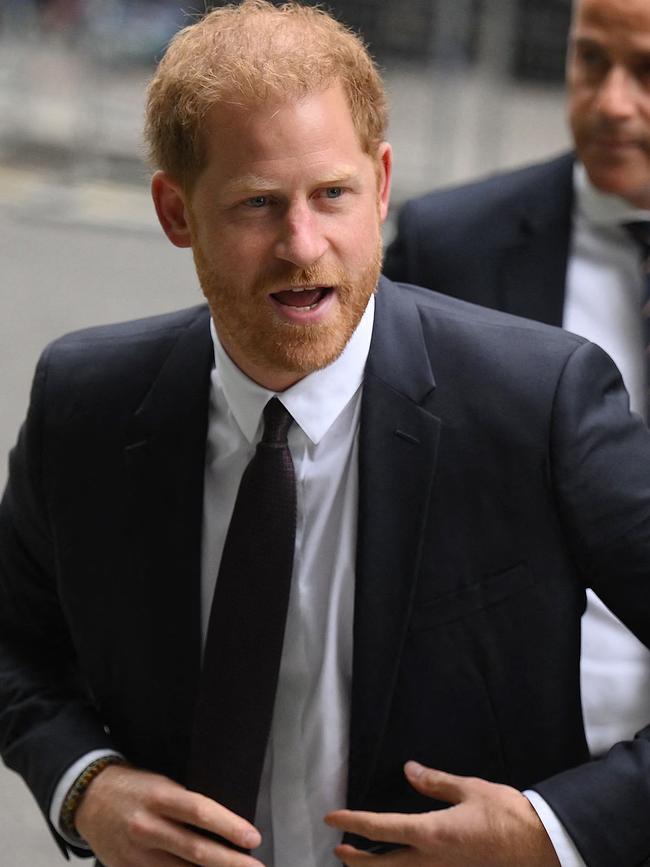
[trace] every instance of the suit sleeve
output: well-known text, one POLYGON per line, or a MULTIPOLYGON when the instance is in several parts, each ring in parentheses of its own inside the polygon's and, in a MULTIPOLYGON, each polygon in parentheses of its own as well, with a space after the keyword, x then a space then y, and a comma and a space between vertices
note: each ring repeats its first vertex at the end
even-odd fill
MULTIPOLYGON (((567 363, 557 390, 550 434, 550 463, 552 480, 567 539, 586 584, 590 584, 604 602, 646 645, 650 646, 650 435, 639 418, 628 411, 628 398, 616 369, 604 352, 591 344, 582 344, 567 363)), ((556 775, 533 787, 549 804, 572 837, 589 867, 604 867, 649 864, 650 843, 650 725, 638 733, 633 741, 616 744, 604 757, 556 775)))
MULTIPOLYGON (((48 516, 47 485, 44 469, 44 451, 43 422, 47 380, 47 350, 37 367, 28 415, 10 459, 9 481, 0 506, 0 749, 5 763, 24 778, 47 818, 52 794, 65 769, 83 754, 97 748, 114 748, 94 708, 81 672, 57 592, 57 551, 48 516)), ((63 842, 50 825, 61 849, 65 849, 63 842)))

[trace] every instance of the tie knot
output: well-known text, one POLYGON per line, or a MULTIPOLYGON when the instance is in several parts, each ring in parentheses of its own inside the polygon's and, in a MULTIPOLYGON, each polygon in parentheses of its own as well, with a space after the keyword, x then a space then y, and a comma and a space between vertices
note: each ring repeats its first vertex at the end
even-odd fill
POLYGON ((293 422, 293 417, 276 396, 268 402, 263 411, 264 423, 264 428, 262 436, 262 442, 272 444, 285 445, 287 442, 287 435, 290 427, 293 422))
POLYGON ((650 221, 639 220, 622 224, 625 229, 640 248, 643 258, 646 259, 650 256, 650 221))

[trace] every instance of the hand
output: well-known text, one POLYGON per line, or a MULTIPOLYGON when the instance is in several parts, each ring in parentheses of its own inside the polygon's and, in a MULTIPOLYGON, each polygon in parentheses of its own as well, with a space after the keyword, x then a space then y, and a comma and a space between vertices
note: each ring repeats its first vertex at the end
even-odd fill
POLYGON ((405 847, 383 855, 373 855, 346 844, 337 846, 334 853, 349 867, 372 865, 387 867, 523 867, 559 867, 559 861, 549 838, 537 814, 527 798, 514 788, 475 778, 457 776, 424 767, 415 762, 408 762, 405 767, 406 778, 419 793, 453 804, 449 808, 422 814, 377 813, 343 810, 333 812, 324 817, 327 824, 340 830, 354 833, 374 841, 401 844, 405 847))
POLYGON ((91 847, 97 858, 107 867, 186 867, 193 864, 202 867, 264 867, 258 860, 213 841, 187 826, 192 825, 218 834, 242 848, 253 849, 261 844, 261 835, 250 823, 209 798, 190 791, 166 777, 124 766, 112 765, 104 769, 90 784, 76 812, 75 823, 77 829, 91 847))

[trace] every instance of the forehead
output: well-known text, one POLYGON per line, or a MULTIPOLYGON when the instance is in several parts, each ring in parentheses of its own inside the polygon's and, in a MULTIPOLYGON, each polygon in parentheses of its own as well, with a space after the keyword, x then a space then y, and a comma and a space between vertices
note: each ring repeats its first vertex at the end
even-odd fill
POLYGON ((616 41, 623 41, 641 48, 650 46, 650 0, 576 0, 573 27, 574 34, 588 36, 592 35, 616 41))
POLYGON ((249 106, 221 104, 213 107, 207 115, 204 126, 207 167, 221 174, 231 174, 251 170, 252 166, 259 167, 276 166, 299 168, 301 164, 329 160, 333 158, 350 160, 364 155, 346 96, 340 83, 322 90, 294 99, 249 106))

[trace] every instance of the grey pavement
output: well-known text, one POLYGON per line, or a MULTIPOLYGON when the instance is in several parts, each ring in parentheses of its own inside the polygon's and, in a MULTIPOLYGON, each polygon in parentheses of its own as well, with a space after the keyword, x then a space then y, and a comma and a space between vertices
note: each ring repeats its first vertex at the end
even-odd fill
MULTIPOLYGON (((3 768, 0 772, 0 831, 2 842, 0 850, 0 864, 4 867, 52 867, 65 864, 59 851, 47 830, 41 814, 27 789, 19 778, 3 768)), ((88 864, 88 860, 74 858, 68 863, 76 865, 88 864)))

